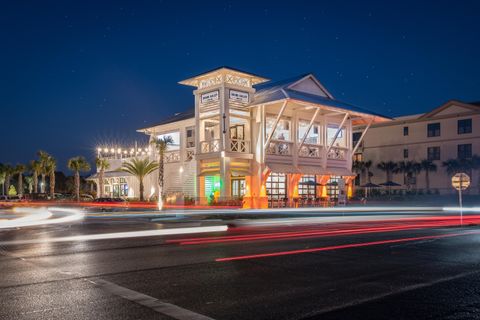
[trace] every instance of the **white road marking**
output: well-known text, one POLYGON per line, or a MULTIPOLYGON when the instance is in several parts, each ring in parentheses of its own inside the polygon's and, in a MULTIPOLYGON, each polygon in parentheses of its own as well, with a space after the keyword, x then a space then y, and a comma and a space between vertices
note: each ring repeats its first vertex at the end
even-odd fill
POLYGON ((86 280, 108 292, 126 299, 149 308, 157 312, 168 316, 178 320, 212 320, 214 319, 194 312, 169 303, 163 302, 155 298, 121 286, 105 280, 99 279, 95 280, 86 280))

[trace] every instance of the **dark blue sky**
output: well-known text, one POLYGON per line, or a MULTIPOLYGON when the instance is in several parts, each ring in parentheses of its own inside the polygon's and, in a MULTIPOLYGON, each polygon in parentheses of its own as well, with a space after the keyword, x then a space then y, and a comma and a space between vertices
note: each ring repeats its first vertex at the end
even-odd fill
POLYGON ((479 1, 297 1, 111 1, 3 2, 0 12, 0 110, 0 162, 26 162, 34 157, 37 150, 44 149, 58 158, 62 169, 69 157, 80 155, 93 157, 96 145, 106 142, 127 142, 144 139, 135 130, 193 105, 192 89, 178 85, 177 81, 221 65, 228 65, 276 80, 308 72, 314 72, 321 82, 339 99, 389 115, 396 115, 426 111, 450 99, 480 101, 480 58, 479 1))

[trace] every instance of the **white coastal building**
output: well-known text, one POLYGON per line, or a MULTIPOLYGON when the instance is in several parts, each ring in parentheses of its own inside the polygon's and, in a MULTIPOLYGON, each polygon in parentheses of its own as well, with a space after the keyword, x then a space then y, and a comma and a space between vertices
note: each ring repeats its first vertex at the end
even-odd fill
MULTIPOLYGON (((373 125, 384 123, 390 119, 377 113, 336 100, 312 74, 306 74, 279 82, 274 82, 260 76, 227 67, 220 67, 180 82, 180 84, 194 87, 194 107, 189 111, 175 114, 170 118, 138 131, 146 134, 152 139, 165 136, 171 136, 174 142, 170 145, 165 156, 165 193, 169 196, 179 195, 193 198, 197 203, 226 202, 241 199, 244 207, 257 208, 280 205, 293 206, 302 198, 318 202, 328 198, 343 198, 351 189, 355 175, 352 171, 352 157, 361 142, 352 142, 353 127, 363 126, 362 135, 373 125)), ((138 184, 136 178, 119 171, 122 163, 135 156, 157 160, 156 154, 150 146, 130 149, 99 148, 98 156, 111 158, 111 164, 105 179, 105 193, 114 195, 138 198, 138 184)), ((155 195, 157 173, 153 173, 145 179, 145 196, 155 195)), ((98 183, 98 173, 89 178, 98 183)))

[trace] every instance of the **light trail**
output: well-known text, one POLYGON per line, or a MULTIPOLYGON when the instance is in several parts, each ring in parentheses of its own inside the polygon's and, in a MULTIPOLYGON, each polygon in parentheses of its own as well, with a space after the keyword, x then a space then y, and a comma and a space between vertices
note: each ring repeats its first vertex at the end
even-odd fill
POLYGON ((228 230, 228 226, 224 225, 219 226, 196 227, 182 228, 178 228, 155 230, 134 231, 128 232, 107 233, 84 235, 61 237, 39 239, 17 240, 0 242, 0 245, 12 245, 35 244, 63 242, 88 241, 97 240, 120 239, 144 237, 163 236, 169 235, 192 234, 200 233, 223 232, 228 230))
POLYGON ((8 220, 0 221, 0 229, 15 228, 35 226, 44 225, 64 223, 72 222, 84 219, 84 213, 77 209, 63 208, 14 208, 14 213, 28 214, 25 216, 20 218, 8 220), (53 212, 67 213, 68 214, 58 218, 51 218, 55 216, 53 212))
POLYGON ((348 244, 314 248, 285 251, 266 253, 246 255, 214 259, 216 260, 214 261, 221 262, 254 259, 270 257, 282 256, 316 252, 329 251, 353 248, 364 247, 388 244, 416 241, 436 239, 446 238, 453 237, 476 234, 480 234, 480 231, 471 231, 473 232, 454 233, 439 235, 424 236, 416 237, 393 239, 359 243, 354 243, 348 244))
POLYGON ((445 207, 444 206, 443 211, 454 212, 460 212, 461 210, 465 213, 467 212, 480 213, 480 207, 461 207, 463 208, 457 207, 445 207))
MULTIPOLYGON (((369 225, 365 228, 366 222, 353 227, 349 224, 342 228, 342 224, 335 225, 339 229, 328 230, 329 226, 324 226, 320 228, 282 232, 262 233, 241 235, 201 238, 174 239, 165 241, 168 243, 178 243, 181 245, 191 245, 248 241, 269 240, 279 240, 293 238, 306 238, 332 236, 339 236, 370 233, 391 232, 405 231, 407 230, 433 228, 455 226, 459 225, 458 216, 447 216, 445 217, 427 217, 390 220, 377 221, 382 224, 374 225, 369 225)), ((465 224, 480 224, 480 215, 470 216, 463 220, 465 224)))

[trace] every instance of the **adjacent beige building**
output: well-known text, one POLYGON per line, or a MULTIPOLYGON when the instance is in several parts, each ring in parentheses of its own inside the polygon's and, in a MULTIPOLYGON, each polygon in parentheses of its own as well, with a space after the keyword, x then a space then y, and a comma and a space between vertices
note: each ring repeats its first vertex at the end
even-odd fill
MULTIPOLYGON (((398 117, 389 122, 373 124, 367 132, 353 158, 365 161, 370 160, 374 163, 370 169, 373 174, 371 181, 377 184, 385 182, 385 173, 377 168, 377 164, 383 161, 414 161, 419 162, 425 159, 431 160, 437 167, 437 171, 429 174, 431 191, 444 194, 456 192, 451 188, 451 176, 447 174, 446 170, 442 163, 450 159, 470 159, 474 155, 480 155, 480 103, 467 103, 451 100, 427 113, 398 117)), ((412 178, 412 188, 426 190, 425 171, 421 171, 412 178)), ((471 173, 472 184, 466 193, 479 194, 479 171, 474 169, 471 173)), ((393 175, 394 182, 405 185, 403 173, 393 175)), ((361 133, 356 132, 353 139, 357 140, 361 133)), ((359 184, 366 184, 366 174, 359 184)))

